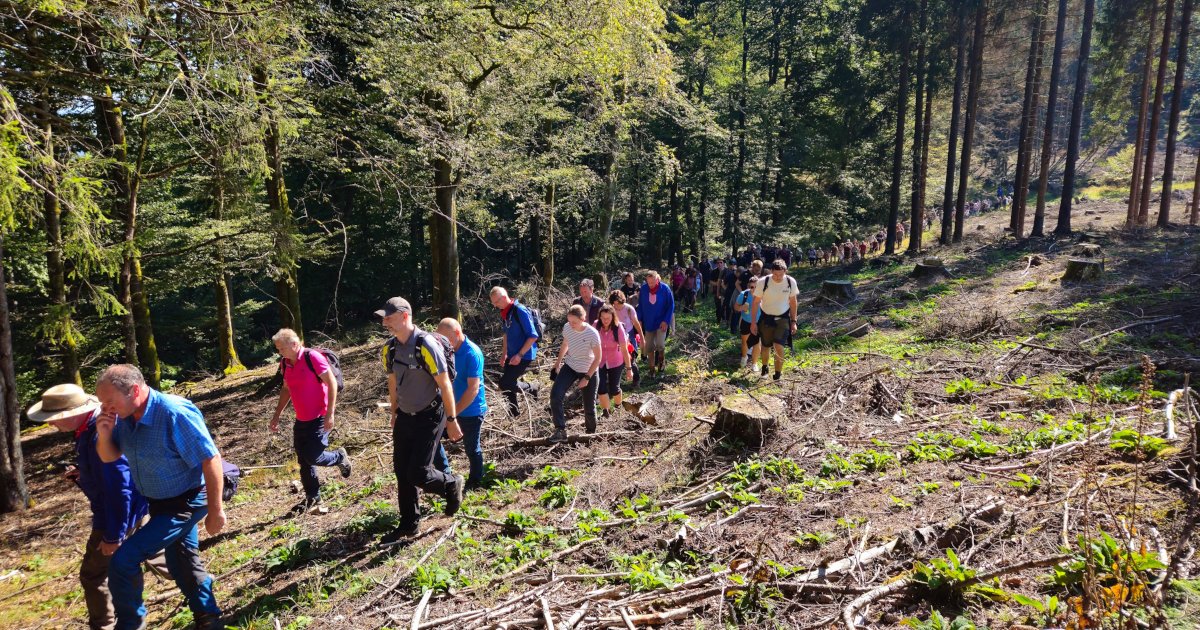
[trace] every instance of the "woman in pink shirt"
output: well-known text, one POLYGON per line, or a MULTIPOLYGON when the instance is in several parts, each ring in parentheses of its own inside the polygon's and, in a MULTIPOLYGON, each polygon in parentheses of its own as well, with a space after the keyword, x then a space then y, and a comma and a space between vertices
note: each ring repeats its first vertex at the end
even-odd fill
POLYGON ((602 357, 599 369, 600 376, 598 393, 599 405, 605 417, 612 415, 609 403, 611 395, 614 408, 621 403, 621 389, 622 373, 628 378, 633 378, 631 360, 628 348, 628 339, 624 328, 618 320, 615 310, 611 304, 606 304, 600 308, 597 326, 601 341, 602 357))

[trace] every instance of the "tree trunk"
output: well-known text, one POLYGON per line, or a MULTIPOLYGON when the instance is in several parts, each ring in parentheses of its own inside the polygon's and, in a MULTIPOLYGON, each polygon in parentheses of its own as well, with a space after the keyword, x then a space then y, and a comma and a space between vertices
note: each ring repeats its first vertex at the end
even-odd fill
POLYGON ((1059 0, 1056 21, 1055 42, 1052 60, 1051 74, 1049 82, 1040 161, 1038 193, 1034 220, 1030 235, 1032 237, 1042 237, 1044 230, 1045 205, 1049 179, 1050 163, 1052 155, 1058 87, 1060 82, 1062 52, 1064 41, 1067 12, 1067 0, 1059 0))
MULTIPOLYGON (((220 369, 226 375, 237 373, 245 369, 238 356, 236 349, 230 295, 225 270, 224 245, 219 241, 215 246, 213 255, 214 291, 216 314, 216 333, 218 345, 220 369)), ((223 161, 218 148, 214 161, 216 167, 212 218, 219 223, 224 218, 225 192, 223 161)))
MULTIPOLYGON (((629 201, 627 231, 628 236, 632 239, 638 237, 639 223, 641 188, 640 156, 632 159, 632 185, 629 195, 629 201)), ((636 151, 636 144, 633 149, 636 151)))
POLYGON ((701 142, 700 155, 700 171, 699 175, 700 181, 697 234, 699 245, 699 254, 703 257, 707 255, 707 214, 709 191, 708 164, 708 142, 707 135, 700 135, 701 142))
POLYGON ((957 243, 962 240, 965 216, 966 193, 971 161, 974 128, 977 116, 977 109, 982 73, 985 27, 987 19, 987 0, 982 0, 977 10, 976 21, 972 46, 971 68, 963 135, 963 145, 960 169, 953 241, 957 243))
POLYGON ((1145 136, 1150 93, 1149 94, 1154 55, 1154 44, 1158 33, 1157 22, 1159 5, 1158 0, 1152 0, 1150 20, 1142 69, 1142 80, 1139 92, 1139 109, 1134 146, 1134 156, 1129 197, 1127 208, 1126 228, 1130 229, 1138 225, 1142 168, 1146 143, 1145 136))
POLYGON ((1196 162, 1196 170, 1194 176, 1190 218, 1189 223, 1194 226, 1200 223, 1200 155, 1196 162))
POLYGON ((748 0, 741 0, 741 65, 740 84, 736 107, 735 117, 737 122, 737 163, 732 179, 730 192, 731 198, 730 208, 731 236, 730 240, 734 251, 738 250, 741 222, 741 209, 747 148, 746 133, 746 113, 748 93, 748 63, 749 47, 748 24, 748 0))
POLYGON ((669 214, 667 218, 668 232, 668 248, 666 259, 668 263, 677 262, 681 259, 681 243, 680 220, 679 173, 675 172, 671 177, 669 192, 669 214))
POLYGON ((1069 130, 1068 149, 1064 175, 1064 182, 1055 234, 1062 236, 1071 234, 1071 214, 1078 158, 1080 149, 1083 109, 1087 94, 1087 80, 1095 6, 1095 0, 1085 0, 1083 26, 1077 66, 1075 91, 1072 104, 1072 114, 1069 130))
POLYGON ((454 177, 452 164, 445 158, 435 157, 433 161, 435 206, 436 210, 430 218, 430 236, 432 283, 433 287, 432 302, 434 313, 440 318, 451 317, 459 320, 459 258, 457 246, 457 219, 456 196, 458 184, 454 177))
POLYGON ((919 17, 918 48, 913 136, 913 176, 911 196, 910 229, 910 242, 907 251, 913 256, 920 252, 923 229, 923 208, 921 180, 923 169, 922 156, 924 152, 922 137, 924 126, 924 105, 926 77, 927 0, 921 0, 919 17))
POLYGON ((949 134, 946 174, 942 208, 940 243, 947 246, 951 241, 951 223, 955 184, 957 145, 962 105, 962 87, 966 50, 966 11, 960 5, 957 10, 958 18, 956 57, 951 120, 949 134))
POLYGON ((409 224, 409 250, 412 263, 412 275, 408 280, 410 284, 410 296, 420 299, 424 289, 427 285, 428 269, 424 252, 426 251, 425 236, 426 225, 423 206, 419 204, 413 204, 410 211, 409 224))
POLYGON ((1194 0, 1184 0, 1180 28, 1176 50, 1175 75, 1167 137, 1163 183, 1160 199, 1160 207, 1157 222, 1158 227, 1168 227, 1170 219, 1170 211, 1178 127, 1184 89, 1188 47, 1194 4, 1194 0))
MULTIPOLYGON (((592 272, 597 275, 606 274, 608 267, 612 225, 615 212, 615 207, 618 189, 616 158, 616 131, 614 126, 609 135, 610 146, 604 157, 599 174, 603 183, 603 187, 599 217, 599 224, 598 237, 595 242, 595 252, 592 272)), ((597 283, 598 287, 603 285, 597 283)))
POLYGON ((1026 77, 1025 97, 1020 125, 1017 167, 1011 212, 1010 227, 1015 238, 1022 239, 1024 235, 1028 189, 1034 130, 1036 126, 1040 86, 1042 55, 1045 44, 1044 22, 1049 6, 1049 0, 1043 0, 1035 9, 1032 39, 1026 77))
MULTIPOLYGON (((921 168, 921 172, 918 178, 919 182, 919 193, 918 204, 921 209, 923 220, 927 207, 927 192, 930 138, 932 129, 932 102, 935 92, 934 88, 935 84, 932 80, 927 79, 926 86, 925 107, 923 117, 921 168)), ((924 230, 924 219, 921 226, 924 230)))
POLYGON ((39 104, 39 120, 43 135, 44 150, 49 159, 45 171, 46 175, 43 181, 43 210, 47 240, 47 264, 51 307, 47 322, 49 340, 60 353, 60 377, 62 381, 82 385, 79 369, 77 342, 72 318, 73 308, 67 301, 66 286, 66 267, 61 227, 62 209, 58 195, 56 164, 52 125, 49 117, 50 105, 46 99, 40 99, 39 104))
POLYGON ((538 242, 539 250, 538 258, 540 275, 543 285, 547 292, 543 299, 548 296, 548 291, 553 285, 555 274, 555 240, 556 222, 555 217, 556 189, 555 184, 551 183, 547 186, 544 199, 547 215, 543 231, 543 240, 538 242))
POLYGON ((15 367, 13 359, 11 323, 8 305, 3 253, 4 236, 0 231, 0 514, 23 510, 29 507, 29 496, 23 473, 23 459, 21 447, 20 414, 17 402, 15 367))
POLYGON ((1153 181, 1154 161, 1157 146, 1158 134, 1170 47, 1175 0, 1166 0, 1163 31, 1158 64, 1154 98, 1151 107, 1151 115, 1146 138, 1145 160, 1143 171, 1138 214, 1138 225, 1145 225, 1147 221, 1153 181))
POLYGON ((264 68, 254 68, 253 79, 257 92, 258 101, 266 119, 263 135, 263 142, 268 171, 266 186, 273 239, 273 274, 276 286, 276 296, 281 327, 293 329, 303 340, 303 327, 299 299, 298 279, 296 274, 297 262, 297 243, 295 235, 295 222, 291 210, 283 171, 280 134, 277 120, 271 111, 268 79, 264 68))
POLYGON ((896 108, 896 123, 889 202, 889 209, 886 235, 885 254, 891 255, 895 252, 896 238, 896 225, 899 218, 899 207, 901 199, 901 191, 903 168, 903 161, 909 80, 909 62, 911 43, 908 24, 908 18, 906 14, 901 29, 903 33, 900 55, 900 62, 896 108))
POLYGON ((692 198, 693 190, 689 187, 685 192, 683 207, 684 220, 681 226, 682 233, 686 234, 686 245, 690 256, 694 257, 698 260, 701 256, 699 244, 694 228, 695 224, 695 220, 692 203, 692 198))

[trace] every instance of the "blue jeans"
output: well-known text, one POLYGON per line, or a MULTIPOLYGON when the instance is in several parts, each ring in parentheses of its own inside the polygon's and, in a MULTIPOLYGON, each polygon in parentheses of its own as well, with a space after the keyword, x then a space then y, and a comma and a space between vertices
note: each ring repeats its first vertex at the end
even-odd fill
POLYGON ((315 498, 319 495, 320 483, 316 467, 329 467, 342 463, 339 453, 326 450, 328 446, 328 433, 323 429, 324 417, 319 417, 310 421, 297 421, 294 426, 294 447, 300 466, 301 482, 307 498, 315 498))
POLYGON ((143 626, 146 609, 143 602, 143 580, 142 563, 164 551, 167 566, 179 589, 186 599, 189 607, 196 618, 202 613, 221 615, 213 591, 213 580, 204 567, 199 555, 197 524, 207 515, 207 500, 203 488, 189 498, 193 491, 179 497, 162 501, 151 501, 151 519, 123 542, 111 558, 109 566, 109 586, 116 614, 118 630, 134 630, 143 626))
MULTIPOLYGON (((475 484, 481 482, 484 471, 483 452, 481 446, 481 430, 483 419, 482 415, 473 417, 459 417, 458 422, 463 434, 463 445, 470 464, 470 471, 466 481, 475 484)), ((440 443, 433 462, 434 468, 442 471, 448 475, 452 474, 448 457, 443 446, 440 443)))

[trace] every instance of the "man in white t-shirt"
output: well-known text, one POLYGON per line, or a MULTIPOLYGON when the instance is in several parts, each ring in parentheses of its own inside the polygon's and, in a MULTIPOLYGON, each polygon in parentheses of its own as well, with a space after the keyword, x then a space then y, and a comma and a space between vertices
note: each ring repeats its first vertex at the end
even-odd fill
POLYGON ((751 334, 759 336, 762 346, 762 362, 761 373, 764 377, 768 372, 769 358, 771 354, 768 350, 773 347, 775 360, 774 380, 780 380, 783 362, 783 344, 787 342, 790 334, 794 334, 797 329, 796 319, 797 315, 799 290, 795 279, 786 274, 786 263, 777 258, 771 265, 771 272, 756 282, 754 289, 751 311, 760 313, 758 321, 751 324, 751 334))

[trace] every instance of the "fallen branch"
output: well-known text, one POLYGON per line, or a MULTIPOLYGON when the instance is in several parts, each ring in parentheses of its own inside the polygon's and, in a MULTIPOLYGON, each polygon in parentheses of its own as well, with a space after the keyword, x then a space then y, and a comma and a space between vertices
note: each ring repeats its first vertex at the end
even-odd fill
POLYGON ((1147 325, 1151 325, 1176 319, 1180 316, 1176 315, 1137 322, 1120 327, 1101 334, 1090 337, 1080 342, 1079 345, 1081 346, 1087 343, 1098 340, 1119 332, 1133 328, 1147 325))
POLYGON ((488 587, 498 582, 506 580, 526 571, 536 566, 553 562, 561 558, 571 554, 586 546, 599 542, 601 539, 593 538, 579 543, 573 546, 554 553, 546 557, 528 562, 505 574, 494 577, 484 583, 467 590, 472 591, 488 587))
POLYGON ((563 626, 563 630, 572 630, 583 618, 590 606, 590 601, 585 601, 582 607, 571 616, 568 619, 563 626))
POLYGON ((898 581, 878 587, 861 595, 853 600, 843 609, 842 618, 848 630, 856 630, 855 616, 862 608, 879 599, 906 589, 912 584, 912 578, 905 578, 898 581))
POLYGON ((568 435, 564 442, 551 442, 549 436, 514 441, 506 446, 510 448, 519 448, 545 446, 550 446, 558 444, 586 444, 596 440, 611 437, 644 435, 654 433, 679 433, 673 429, 638 429, 634 430, 614 431, 568 435))
POLYGON ((410 630, 418 630, 421 621, 430 599, 433 593, 433 589, 426 589, 413 615, 410 625, 410 630))
POLYGON ((542 614, 545 624, 546 630, 555 630, 555 626, 548 602, 543 595, 540 600, 542 614))
POLYGON ((634 628, 638 625, 663 625, 669 622, 687 619, 691 614, 691 608, 682 607, 661 612, 632 615, 622 609, 621 616, 596 618, 595 623, 601 627, 615 625, 624 625, 628 628, 634 628))
POLYGON ((755 512, 777 511, 783 509, 783 506, 767 505, 748 505, 739 510, 734 514, 703 527, 700 531, 719 528, 732 522, 745 517, 755 512))
POLYGON ((401 573, 383 589, 373 596, 365 603, 355 610, 354 615, 360 615, 377 602, 384 596, 397 588, 431 557, 434 552, 456 531, 458 522, 454 522, 424 554, 406 570, 401 573))

